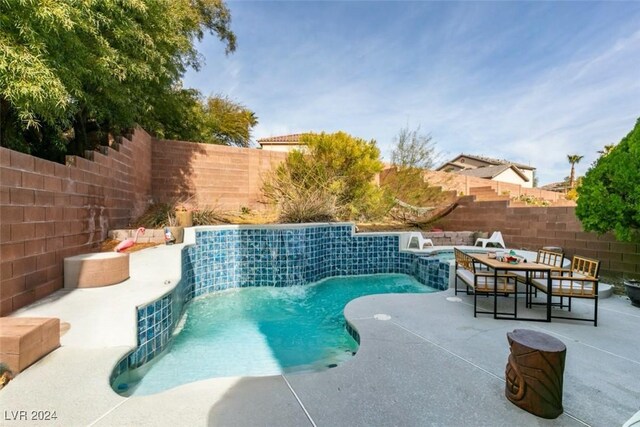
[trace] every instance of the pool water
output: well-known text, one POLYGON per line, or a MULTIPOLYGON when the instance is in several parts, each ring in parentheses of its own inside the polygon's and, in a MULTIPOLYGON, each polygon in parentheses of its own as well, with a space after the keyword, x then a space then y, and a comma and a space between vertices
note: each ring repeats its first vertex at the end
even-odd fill
MULTIPOLYGON (((455 260, 455 254, 453 250, 449 251, 441 251, 433 252, 428 256, 430 257, 437 258, 441 261, 451 261, 455 260)), ((465 250, 466 253, 486 253, 486 251, 476 250, 465 250)))
POLYGON ((343 311, 349 301, 364 295, 394 293, 429 293, 437 290, 421 284, 411 276, 396 274, 375 275, 333 278, 310 285, 286 287, 248 287, 219 292, 195 300, 187 307, 182 330, 176 334, 168 350, 151 362, 135 371, 125 372, 115 382, 113 387, 120 391, 126 389, 125 395, 148 395, 191 382, 214 377, 274 375, 287 372, 327 369, 351 358, 359 346, 347 331, 343 311))

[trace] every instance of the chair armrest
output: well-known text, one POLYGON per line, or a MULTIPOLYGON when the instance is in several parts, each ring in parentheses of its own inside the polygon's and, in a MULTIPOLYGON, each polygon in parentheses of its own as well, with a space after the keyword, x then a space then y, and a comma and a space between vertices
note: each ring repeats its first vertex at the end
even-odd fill
POLYGON ((554 275, 554 273, 560 273, 561 276, 564 276, 564 273, 569 273, 570 277, 573 273, 573 270, 564 268, 557 267, 553 267, 552 269, 551 267, 551 274, 554 275))
POLYGON ((553 276, 552 274, 551 279, 554 280, 564 281, 583 282, 599 282, 599 279, 590 277, 584 277, 562 276, 553 276))

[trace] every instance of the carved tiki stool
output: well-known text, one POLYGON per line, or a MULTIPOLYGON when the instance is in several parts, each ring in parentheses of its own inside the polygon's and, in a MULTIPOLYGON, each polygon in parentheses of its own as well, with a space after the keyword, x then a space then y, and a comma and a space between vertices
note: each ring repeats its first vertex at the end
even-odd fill
POLYGON ((511 350, 506 368, 506 381, 505 394, 508 399, 517 406, 533 414, 543 418, 552 419, 557 418, 563 411, 562 401, 563 387, 563 377, 566 353, 566 346, 559 340, 549 335, 531 330, 521 329, 517 329, 506 334, 511 350))

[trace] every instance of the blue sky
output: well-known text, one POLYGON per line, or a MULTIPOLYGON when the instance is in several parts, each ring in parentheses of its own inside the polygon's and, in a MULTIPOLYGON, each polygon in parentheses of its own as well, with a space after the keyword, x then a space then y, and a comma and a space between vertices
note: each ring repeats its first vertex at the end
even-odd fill
POLYGON ((213 36, 208 36, 198 45, 206 63, 199 72, 188 71, 184 79, 185 86, 198 88, 204 95, 225 94, 255 111, 259 119, 253 138, 311 131, 345 131, 357 137, 376 140, 385 158, 389 158, 395 136, 404 125, 432 135, 443 161, 461 152, 503 158, 537 167, 541 185, 562 179, 570 173, 566 154, 585 155, 576 170, 582 175, 604 145, 617 142, 631 130, 640 114, 640 2, 275 2, 231 1, 232 27, 238 38, 237 52, 225 57, 223 45, 213 36))

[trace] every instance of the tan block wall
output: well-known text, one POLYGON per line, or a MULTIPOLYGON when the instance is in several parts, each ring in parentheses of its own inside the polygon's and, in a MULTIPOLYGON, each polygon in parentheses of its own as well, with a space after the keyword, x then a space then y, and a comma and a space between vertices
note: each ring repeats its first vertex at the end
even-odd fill
POLYGON ((152 191, 154 202, 169 202, 193 198, 201 206, 215 207, 225 210, 236 210, 242 207, 260 208, 262 177, 285 158, 287 154, 280 152, 168 140, 153 140, 152 174, 152 191))
MULTIPOLYGON (((125 139, 113 149, 104 147, 101 151, 88 153, 88 159, 69 156, 65 166, 0 147, 0 315, 5 315, 63 287, 63 259, 67 257, 96 251, 110 229, 125 228, 146 209, 151 201, 173 201, 192 197, 201 205, 233 210, 243 207, 260 208, 262 177, 285 159, 286 153, 166 140, 156 140, 139 128, 129 139, 125 139)), ((634 244, 618 243, 611 235, 601 236, 583 232, 572 208, 530 208, 508 207, 506 202, 471 202, 472 198, 464 198, 461 206, 441 222, 446 231, 502 231, 507 242, 512 246, 534 249, 548 245, 561 245, 570 257, 575 253, 602 259, 602 269, 619 272, 640 273, 640 247, 634 244)), ((510 191, 511 195, 530 194, 549 199, 562 198, 562 194, 536 189, 525 189, 516 185, 440 172, 427 172, 429 182, 469 194, 469 188, 491 186, 499 193, 510 191)))
POLYGON ((5 315, 63 287, 63 261, 65 257, 94 251, 106 237, 109 229, 125 227, 145 210, 151 197, 151 138, 145 131, 137 130, 130 140, 123 138, 121 144, 116 144, 117 150, 103 146, 102 152, 87 153, 92 160, 68 155, 66 166, 0 147, 0 315, 5 315))
POLYGON ((460 202, 460 206, 439 222, 438 226, 447 231, 501 231, 508 247, 537 250, 545 246, 559 246, 563 248, 566 256, 581 255, 601 260, 601 270, 618 273, 635 275, 640 274, 640 244, 619 242, 609 233, 602 235, 583 231, 581 223, 576 216, 574 207, 510 207, 507 201, 495 201, 475 202, 472 197, 463 197, 460 202))
POLYGON ((225 209, 260 208, 262 176, 287 157, 285 153, 176 141, 156 140, 139 128, 129 139, 123 138, 120 144, 87 153, 84 158, 69 155, 65 166, 0 147, 0 315, 5 315, 63 287, 63 260, 67 257, 96 251, 110 229, 124 228, 144 212, 152 201, 173 201, 194 196, 199 204, 225 209))

